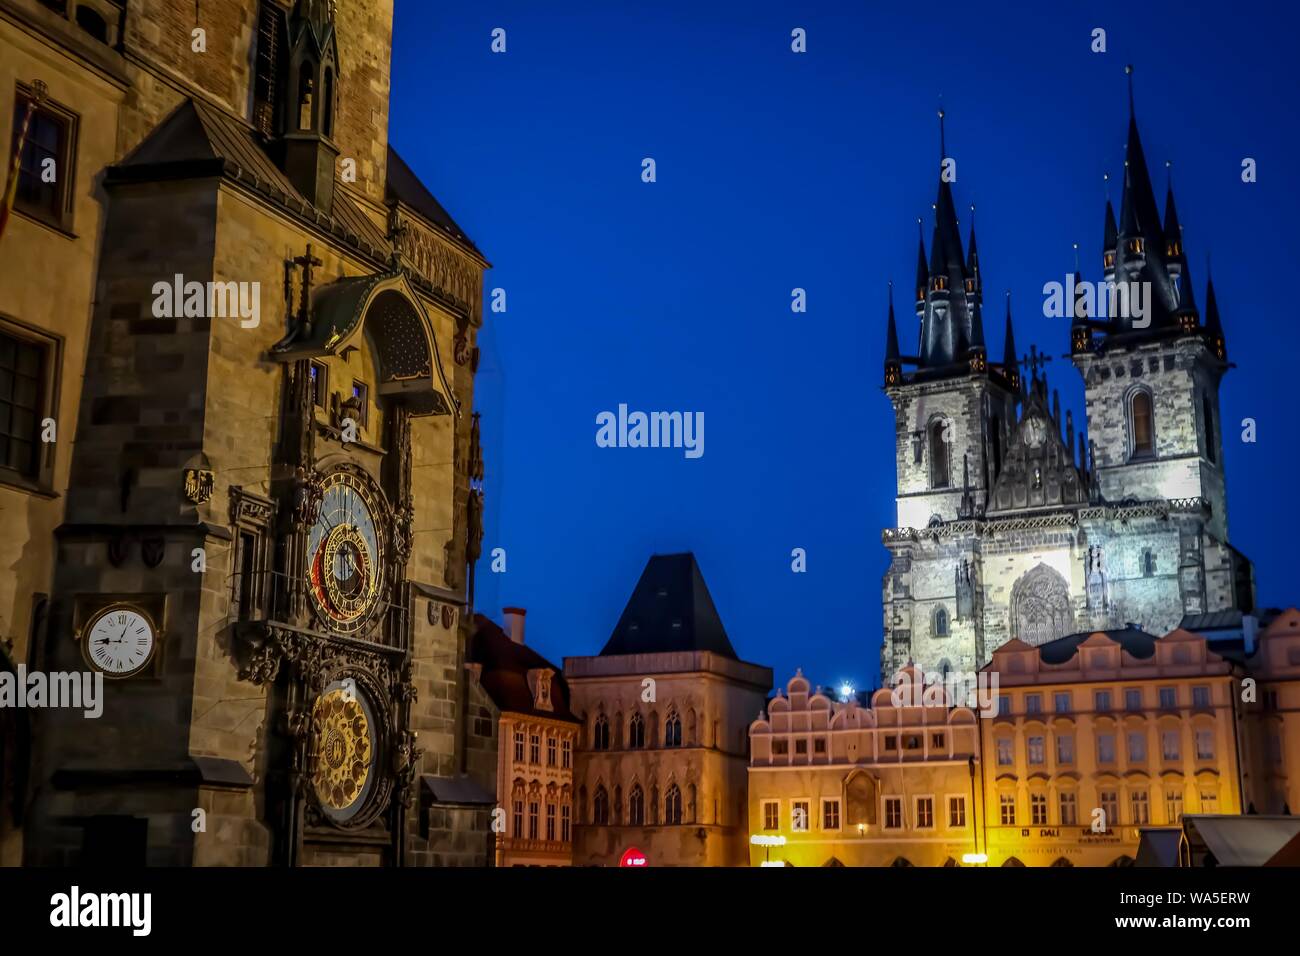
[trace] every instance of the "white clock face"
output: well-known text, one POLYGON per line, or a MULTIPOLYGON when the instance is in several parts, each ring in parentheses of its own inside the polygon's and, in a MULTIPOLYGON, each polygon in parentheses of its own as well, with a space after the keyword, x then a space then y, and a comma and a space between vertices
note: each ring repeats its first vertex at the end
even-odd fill
POLYGON ((149 663, 155 650, 156 638, 152 622, 142 612, 127 606, 115 606, 102 611, 92 620, 84 635, 84 653, 91 666, 109 676, 124 677, 137 673, 149 663))

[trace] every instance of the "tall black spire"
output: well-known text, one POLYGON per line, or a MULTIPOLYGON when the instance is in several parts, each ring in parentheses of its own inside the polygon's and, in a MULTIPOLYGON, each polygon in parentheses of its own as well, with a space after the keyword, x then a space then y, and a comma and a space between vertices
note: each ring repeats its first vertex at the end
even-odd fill
POLYGON ((922 220, 919 216, 917 220, 918 230, 918 256, 916 286, 916 310, 919 315, 923 310, 929 282, 929 274, 923 235, 922 220))
POLYGON ((1017 350, 1015 344, 1011 310, 1011 294, 1009 289, 1006 293, 1006 312, 1003 369, 1004 373, 1012 383, 1013 390, 1019 385, 1019 367, 1017 350))
POLYGON ((1218 358, 1226 361, 1226 343, 1212 277, 1207 260, 1207 285, 1205 319, 1205 333, 1213 350, 1218 358))
POLYGON ((888 318, 887 327, 887 337, 884 366, 885 386, 901 384, 901 361, 893 301, 893 285, 892 280, 889 284, 888 318))

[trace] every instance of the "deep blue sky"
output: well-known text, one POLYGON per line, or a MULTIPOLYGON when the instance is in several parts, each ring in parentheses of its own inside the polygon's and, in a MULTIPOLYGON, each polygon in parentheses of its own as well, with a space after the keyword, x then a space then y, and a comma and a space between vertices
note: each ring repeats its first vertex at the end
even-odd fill
POLYGON ((396 0, 390 139, 494 264, 485 285, 507 290, 508 313, 487 316, 477 403, 484 414, 490 516, 483 549, 507 548, 507 574, 479 565, 479 606, 496 617, 502 603, 527 607, 529 642, 553 660, 600 651, 650 554, 694 550, 739 655, 772 666, 781 685, 798 665, 815 682, 876 682, 882 633, 880 583, 888 562, 879 531, 894 524, 893 412, 880 388, 888 279, 897 281, 904 348, 917 334, 906 300, 915 269, 917 215, 925 215, 928 245, 939 149, 936 110, 942 96, 960 210, 976 202, 992 356, 1001 356, 1001 290, 1012 289, 1018 341, 1058 355, 1050 380, 1081 421, 1082 383, 1066 361, 1068 329, 1042 315, 1042 285, 1071 271, 1076 241, 1085 278, 1099 279, 1106 170, 1117 208, 1127 114, 1124 63, 1135 63, 1136 114, 1161 200, 1169 158, 1200 303, 1209 251, 1233 362, 1222 391, 1232 541, 1255 560, 1261 604, 1300 604, 1293 554, 1300 532, 1295 490, 1299 429, 1292 390, 1300 333, 1292 302, 1297 240, 1294 6, 1149 3, 894 4, 718 2, 517 3, 396 0), (633 409, 705 412, 705 456, 694 461, 673 450, 597 448, 595 416, 623 402, 633 409), (1238 421, 1257 419, 1258 444, 1242 444, 1238 421), (791 548, 807 548, 808 573, 791 573, 791 548), (1089 52, 1092 28, 1107 29, 1108 53, 1089 52), (808 289, 808 313, 790 312, 793 287, 808 289), (790 52, 792 28, 807 29, 808 53, 790 52), (1242 184, 1241 160, 1257 159, 1259 182, 1242 184), (490 32, 507 30, 507 54, 490 53, 490 32), (642 158, 657 160, 658 183, 640 181, 642 158))

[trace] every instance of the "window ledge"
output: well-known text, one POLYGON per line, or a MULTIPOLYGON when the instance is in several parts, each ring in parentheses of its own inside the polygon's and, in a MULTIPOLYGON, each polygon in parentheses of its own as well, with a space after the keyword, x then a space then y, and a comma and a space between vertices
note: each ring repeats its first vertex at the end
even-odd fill
POLYGON ((44 228, 67 239, 75 241, 80 238, 79 234, 73 231, 62 221, 53 221, 49 219, 24 210, 15 203, 12 212, 31 223, 44 228))
POLYGON ((31 495, 53 501, 61 496, 49 486, 37 480, 24 477, 6 468, 0 468, 0 487, 8 487, 31 495))

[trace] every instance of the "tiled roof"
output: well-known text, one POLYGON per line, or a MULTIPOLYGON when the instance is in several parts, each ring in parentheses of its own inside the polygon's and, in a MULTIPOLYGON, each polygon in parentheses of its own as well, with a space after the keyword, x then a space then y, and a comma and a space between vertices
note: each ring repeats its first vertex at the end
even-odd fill
POLYGON ((725 631, 693 553, 651 556, 611 636, 601 652, 601 656, 704 650, 733 659, 738 659, 725 631))
POLYGON ((475 629, 469 649, 468 660, 481 666, 480 683, 500 710, 559 720, 579 722, 571 712, 569 690, 561 669, 552 664, 530 647, 513 641, 500 627, 484 615, 475 614, 475 629), (551 682, 551 710, 537 708, 532 690, 528 682, 528 672, 535 669, 546 669, 554 672, 551 682))
POLYGON ((481 253, 470 239, 390 144, 388 151, 386 197, 389 201, 399 201, 410 207, 458 241, 472 250, 481 257, 481 253))

